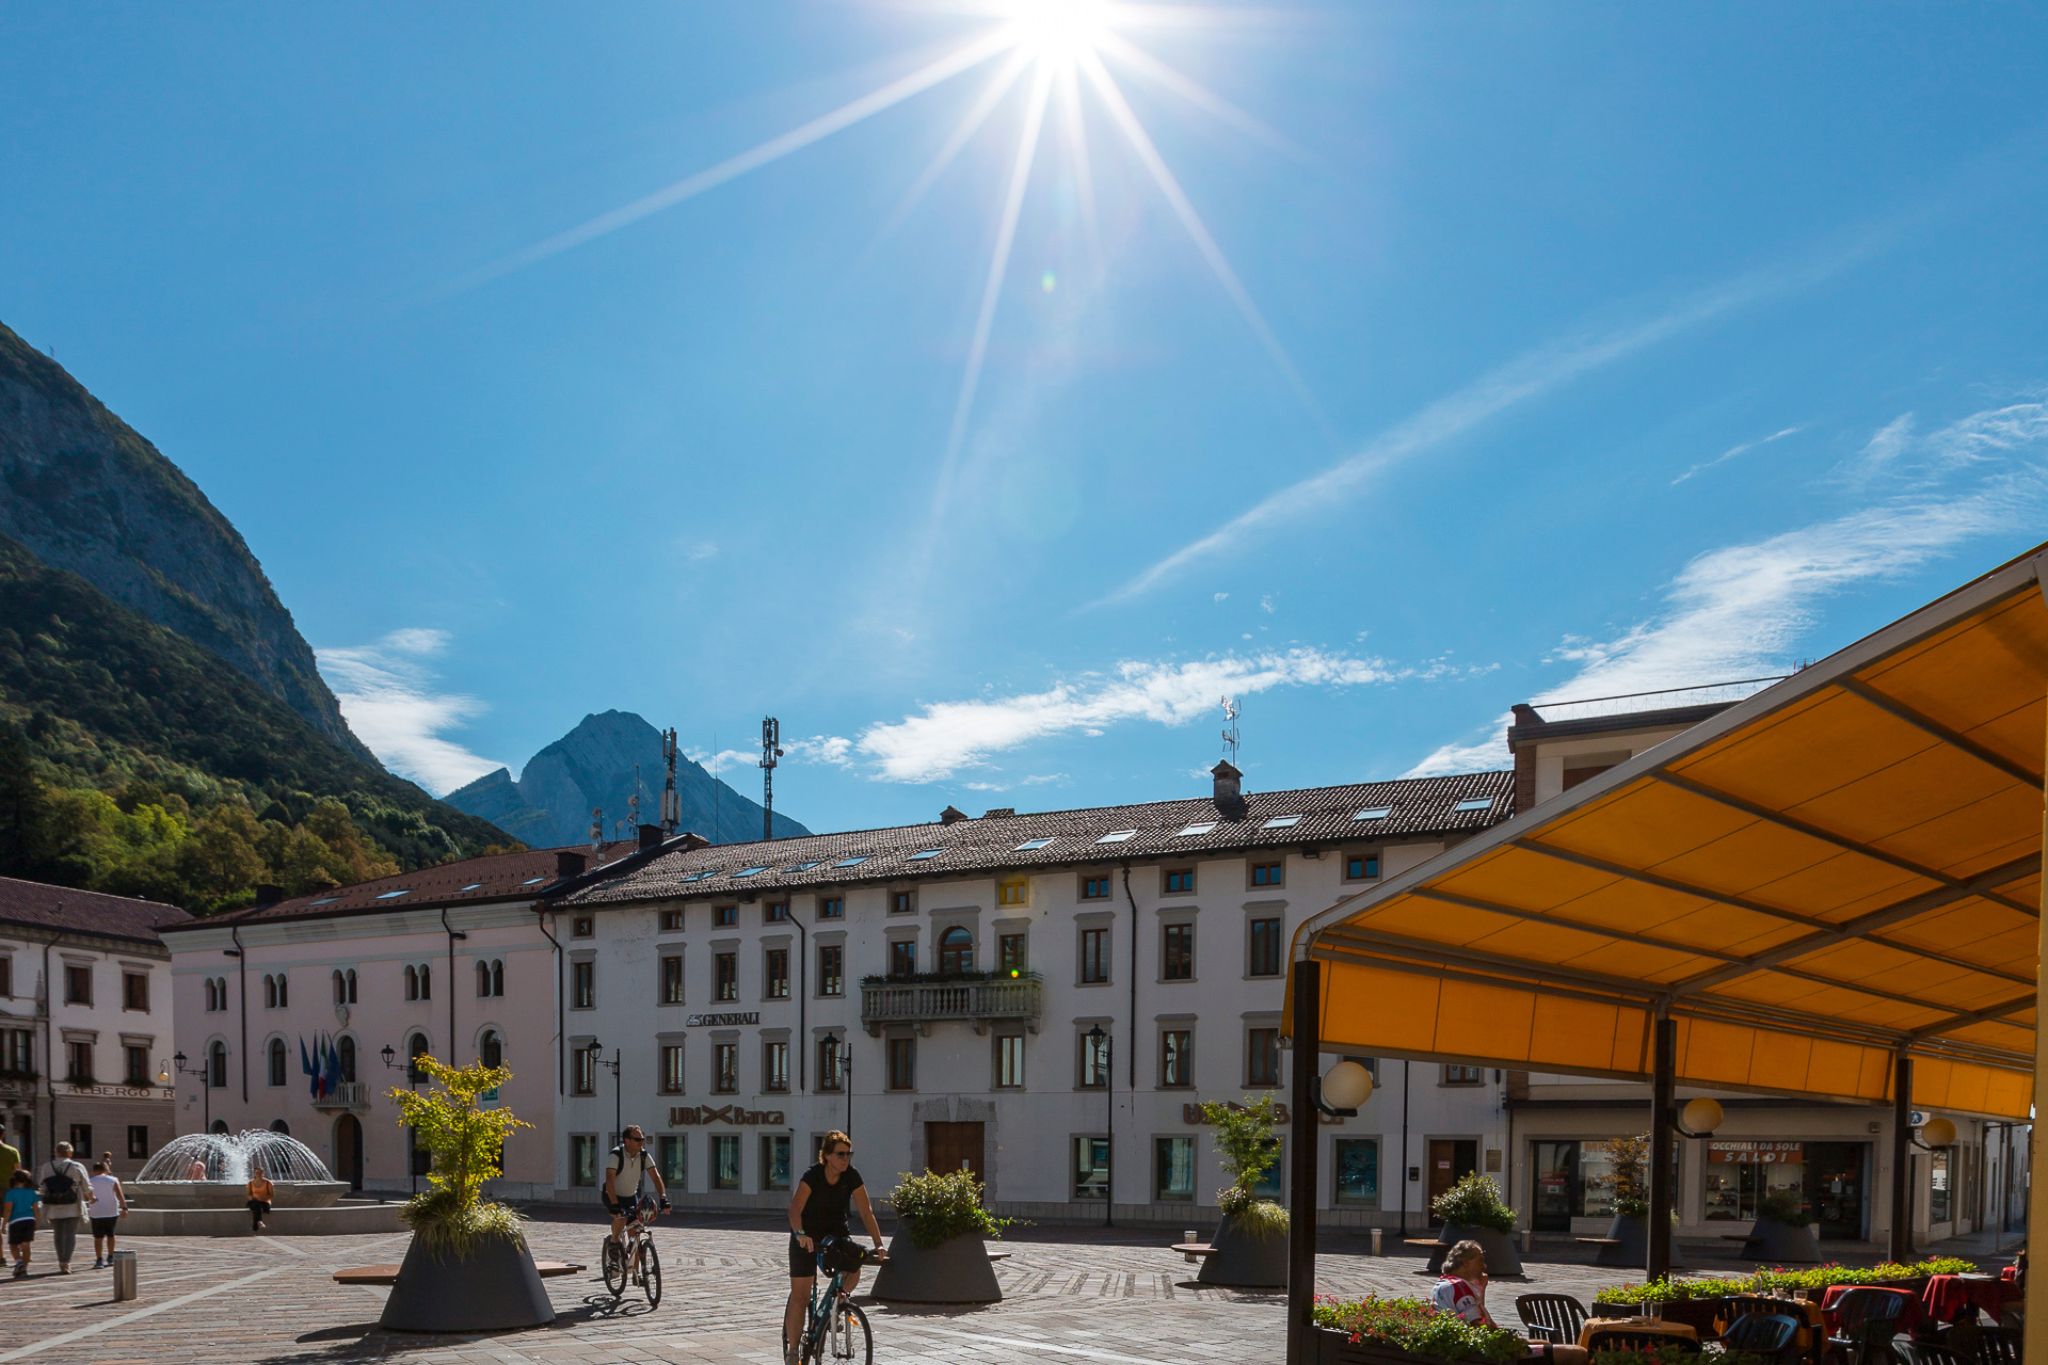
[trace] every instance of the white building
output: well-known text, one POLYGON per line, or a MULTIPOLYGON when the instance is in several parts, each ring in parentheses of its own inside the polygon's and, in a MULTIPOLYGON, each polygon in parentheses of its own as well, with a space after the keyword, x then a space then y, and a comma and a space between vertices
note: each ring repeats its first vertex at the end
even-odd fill
POLYGON ((10 1141, 29 1162, 48 1159, 54 1135, 72 1143, 82 1157, 112 1151, 118 1174, 132 1175, 145 1157, 173 1134, 169 1079, 173 1047, 170 999, 170 954, 158 932, 191 919, 185 911, 159 903, 0 877, 0 1109, 10 1141))

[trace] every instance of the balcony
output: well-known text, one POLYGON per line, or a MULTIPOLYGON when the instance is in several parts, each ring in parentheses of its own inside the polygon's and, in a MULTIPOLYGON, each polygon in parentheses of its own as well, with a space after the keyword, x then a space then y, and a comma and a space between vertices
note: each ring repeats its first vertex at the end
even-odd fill
POLYGON ((338 1082, 334 1092, 313 1100, 315 1110, 328 1111, 360 1110, 369 1106, 368 1084, 359 1082, 338 1082))
POLYGON ((991 1023, 1021 1022, 1034 1034, 1041 1011, 1041 982, 1034 976, 1015 978, 894 979, 870 976, 862 982, 862 1021, 871 1035, 877 1035, 886 1024, 916 1024, 920 1033, 928 1033, 930 1024, 941 1022, 969 1022, 977 1033, 985 1033, 991 1023))

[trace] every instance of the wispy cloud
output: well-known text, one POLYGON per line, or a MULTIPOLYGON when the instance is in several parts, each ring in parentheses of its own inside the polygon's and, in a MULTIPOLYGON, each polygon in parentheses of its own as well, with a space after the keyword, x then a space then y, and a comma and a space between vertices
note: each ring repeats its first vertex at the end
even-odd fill
POLYGON ((715 751, 703 749, 687 749, 684 756, 706 771, 722 778, 737 768, 755 767, 759 762, 761 755, 759 750, 728 749, 715 751))
POLYGON ((1854 480, 1865 481, 1885 472, 1895 465, 1910 443, 1916 417, 1909 411, 1900 415, 1875 432, 1850 462, 1845 472, 1854 480))
POLYGON ((680 547, 685 561, 692 563, 701 563, 714 558, 720 553, 720 547, 716 541, 699 539, 685 542, 680 547))
POLYGON ((477 697, 435 690, 437 675, 428 662, 445 651, 451 637, 444 630, 403 627, 368 645, 316 650, 317 661, 352 730, 388 768, 440 796, 503 765, 472 752, 446 735, 489 709, 477 697))
POLYGON ((1687 481, 1701 473, 1760 448, 1790 437, 1805 430, 1805 426, 1791 426, 1775 432, 1768 436, 1740 443, 1729 448, 1713 458, 1694 465, 1670 481, 1671 485, 1676 486, 1687 481))

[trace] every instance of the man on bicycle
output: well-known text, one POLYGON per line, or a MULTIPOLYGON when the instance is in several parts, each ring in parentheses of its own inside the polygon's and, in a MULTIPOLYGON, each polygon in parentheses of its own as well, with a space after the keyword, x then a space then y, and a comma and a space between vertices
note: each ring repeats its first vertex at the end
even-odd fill
MULTIPOLYGON (((792 1235, 789 1250, 790 1292, 785 1311, 783 1340, 794 1344, 802 1331, 817 1269, 817 1246, 826 1238, 850 1238, 849 1209, 858 1210, 877 1255, 884 1255, 882 1236, 860 1173, 851 1166, 852 1148, 848 1134, 834 1129, 822 1140, 819 1163, 808 1170, 795 1187, 787 1212, 792 1235)), ((858 1267, 846 1273, 844 1292, 850 1295, 861 1277, 858 1267)))
POLYGON ((611 1235, 614 1243, 621 1243, 626 1223, 636 1210, 638 1199, 646 1181, 651 1177, 659 1198, 659 1211, 665 1211, 671 1208, 661 1172, 646 1151, 644 1133, 638 1125, 629 1125, 621 1132, 621 1144, 612 1150, 607 1161, 601 1201, 611 1216, 611 1235))

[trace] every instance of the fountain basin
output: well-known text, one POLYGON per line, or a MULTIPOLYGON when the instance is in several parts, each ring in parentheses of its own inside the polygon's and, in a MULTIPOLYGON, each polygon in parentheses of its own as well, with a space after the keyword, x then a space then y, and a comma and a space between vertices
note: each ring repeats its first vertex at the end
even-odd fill
POLYGON ((347 1200, 320 1207, 272 1208, 264 1234, 254 1234, 248 1212, 242 1207, 145 1207, 136 1203, 118 1227, 119 1236, 201 1236, 214 1237, 356 1235, 403 1232, 407 1229, 401 1217, 402 1204, 347 1200))
MULTIPOLYGON (((233 1209, 246 1216, 247 1193, 245 1184, 232 1184, 221 1181, 145 1180, 139 1178, 124 1183, 131 1203, 139 1209, 233 1209)), ((272 1206, 275 1210, 332 1207, 350 1191, 347 1181, 308 1181, 275 1179, 272 1206)))

